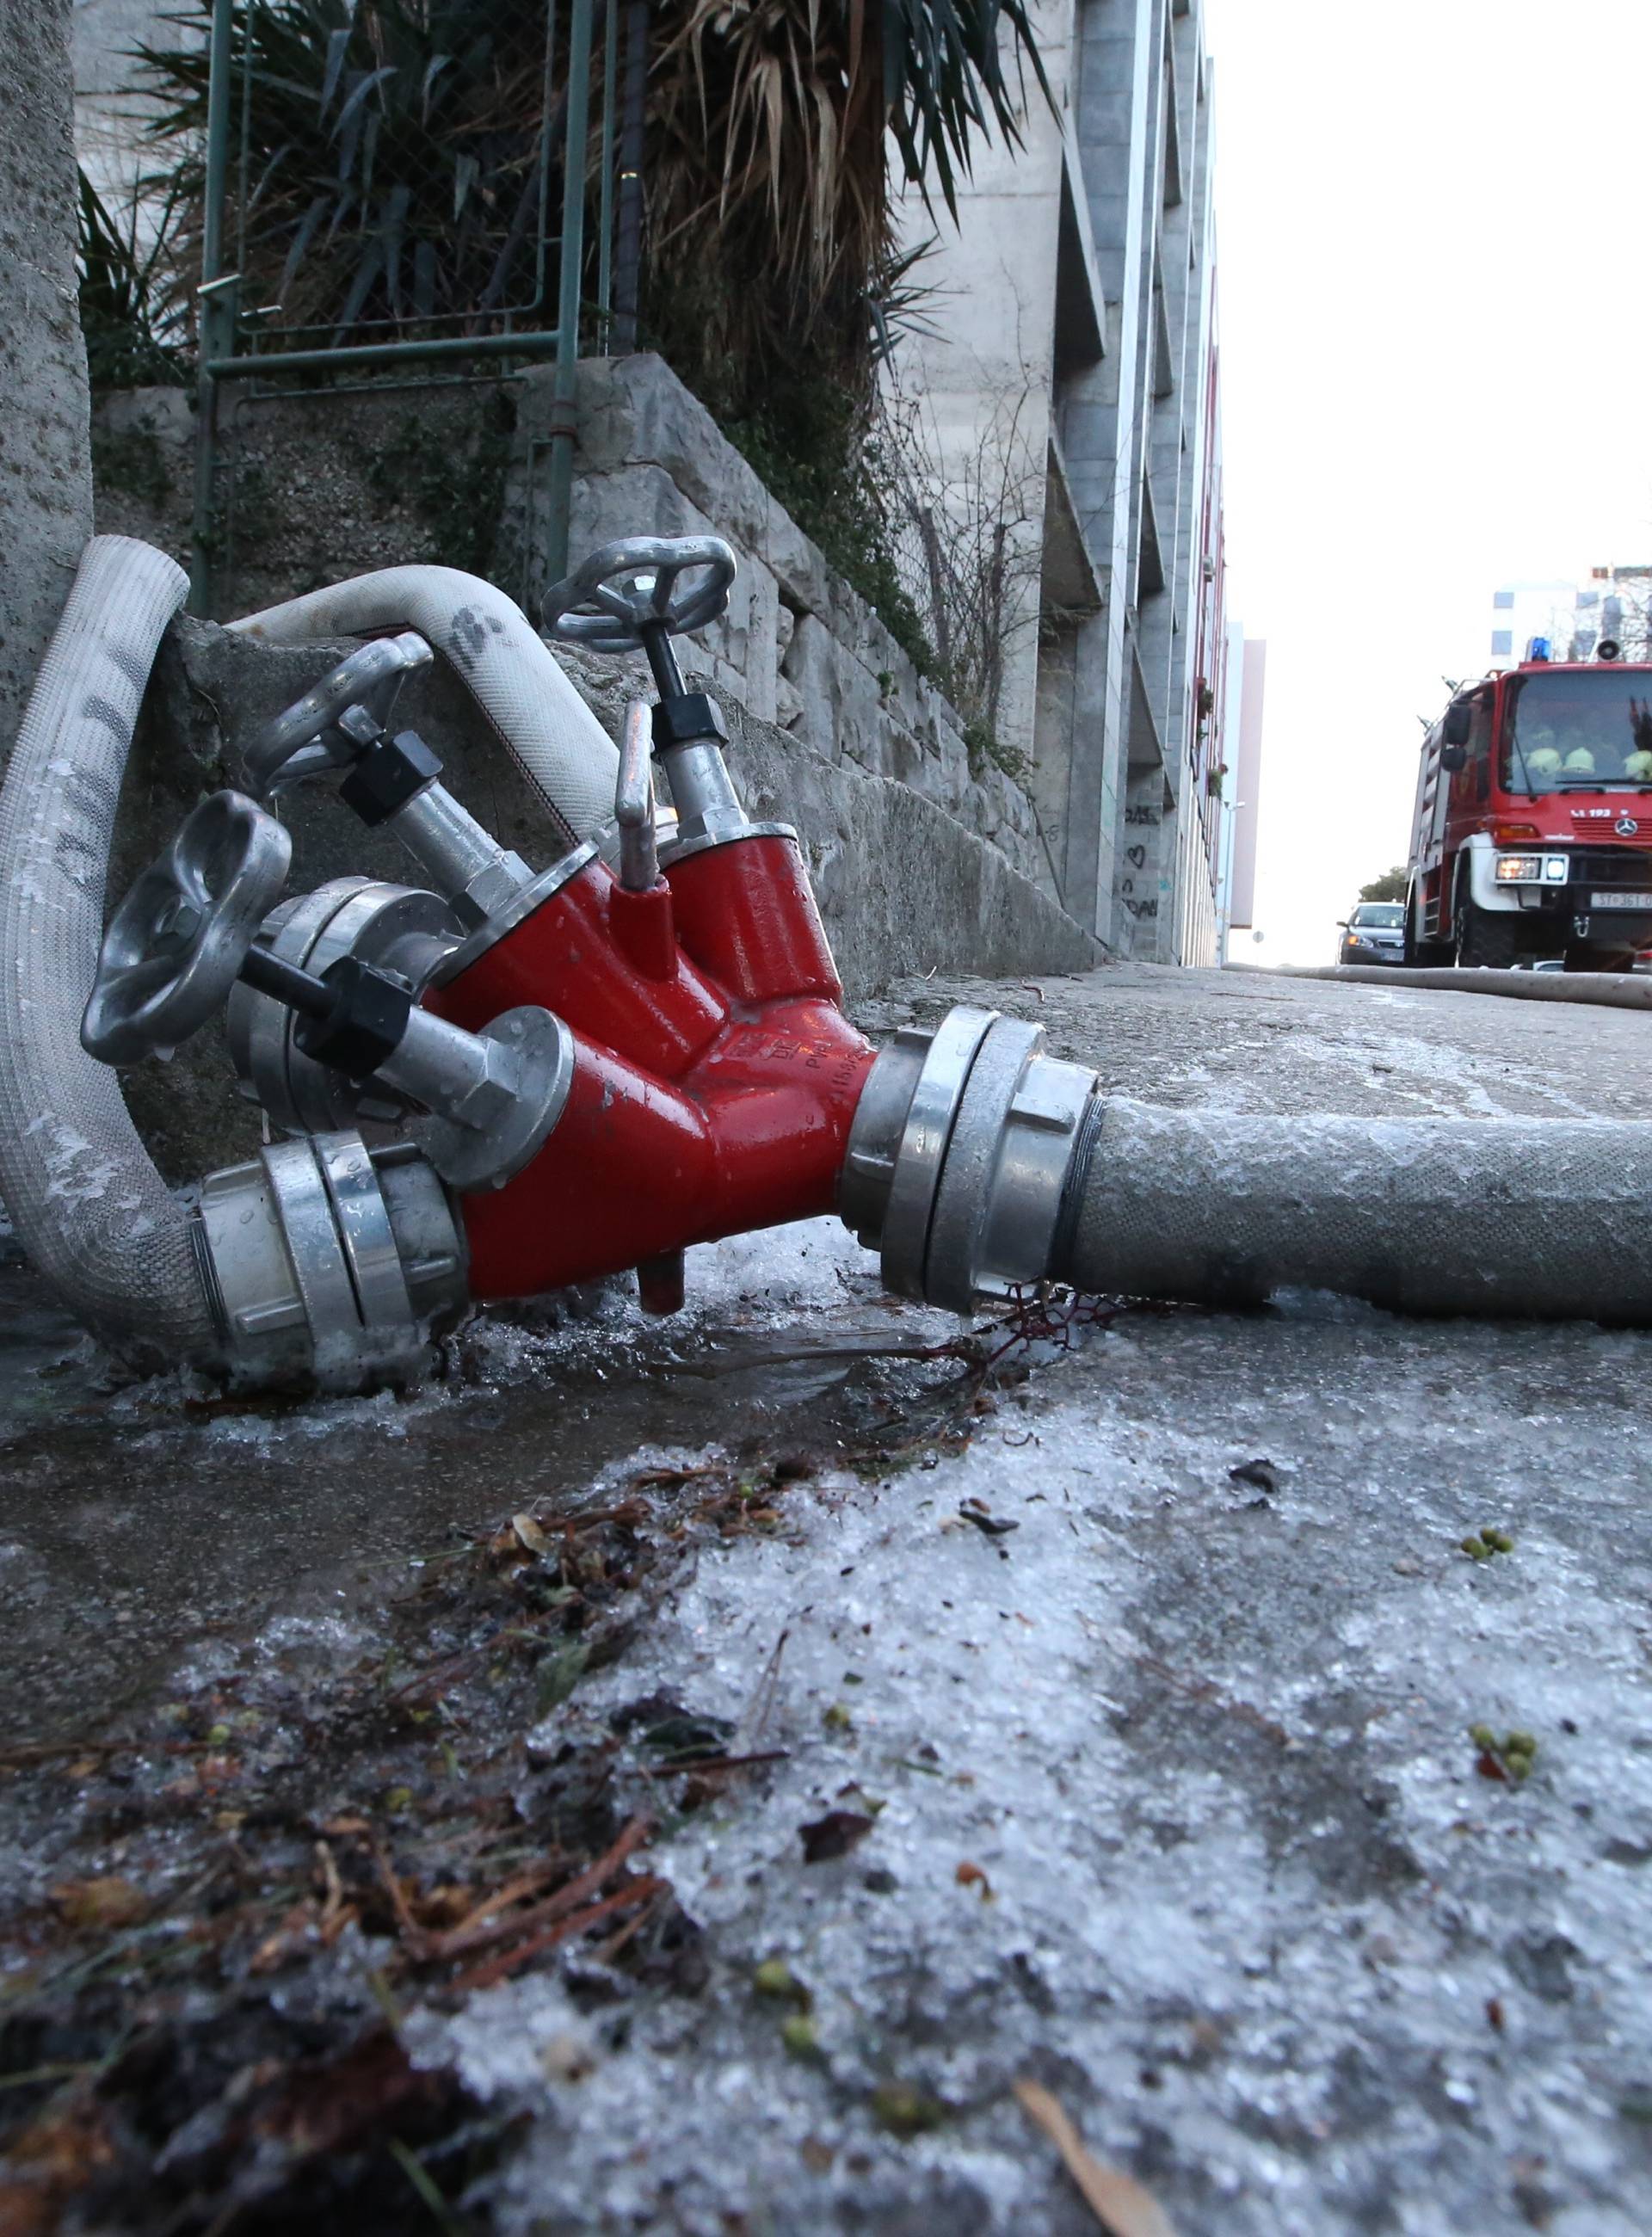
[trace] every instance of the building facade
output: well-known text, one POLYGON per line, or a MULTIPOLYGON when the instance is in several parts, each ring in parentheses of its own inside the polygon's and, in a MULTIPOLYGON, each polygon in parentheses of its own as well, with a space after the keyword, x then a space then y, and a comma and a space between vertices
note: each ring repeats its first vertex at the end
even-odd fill
POLYGON ((1225 830, 1219 849, 1217 907, 1219 959, 1225 962, 1232 956, 1231 936, 1254 930, 1258 831, 1262 778, 1262 745, 1267 647, 1265 640, 1247 639, 1236 624, 1231 631, 1228 681, 1229 737, 1235 742, 1221 797, 1225 830))
POLYGON ((1489 667, 1497 673, 1519 663, 1534 637, 1546 640, 1556 660, 1590 658, 1602 640, 1616 643, 1623 657, 1640 661, 1652 657, 1652 565, 1637 564, 1592 566, 1588 580, 1517 581, 1493 592, 1489 667))
MULTIPOLYGON (((986 486, 1001 491, 1001 532, 991 545, 973 528, 954 545, 990 577, 997 597, 973 600, 998 624, 988 728, 1034 797, 1048 885, 1071 914, 1120 954, 1175 963, 1217 960, 1219 902, 1234 823, 1222 805, 1236 762, 1240 663, 1231 657, 1223 512, 1219 352, 1212 181, 1213 86, 1199 0, 1044 0, 1034 18, 1053 101, 1028 87, 1021 146, 984 149, 960 196, 957 224, 908 197, 906 239, 936 238, 924 263, 925 328, 902 341, 891 376, 897 407, 922 423, 928 447, 921 464, 936 516, 975 522, 986 486)), ((910 581, 921 612, 933 600, 921 569, 910 581)))

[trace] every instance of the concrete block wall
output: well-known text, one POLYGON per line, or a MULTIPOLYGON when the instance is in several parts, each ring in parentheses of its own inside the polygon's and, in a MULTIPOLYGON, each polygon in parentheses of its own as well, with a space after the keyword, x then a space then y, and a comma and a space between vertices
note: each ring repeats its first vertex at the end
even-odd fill
MULTIPOLYGON (((993 762, 972 763, 957 714, 922 677, 870 607, 843 582, 661 359, 648 354, 582 364, 571 546, 575 558, 621 535, 717 532, 732 542, 742 562, 729 615, 681 649, 688 674, 828 760, 909 789, 1001 852, 1011 868, 1054 898, 1054 881, 1027 794, 993 762)), ((406 395, 301 396, 225 406, 231 453, 241 464, 234 564, 222 573, 217 609, 226 618, 352 574, 413 561, 458 563, 452 540, 466 492, 493 510, 497 532, 466 521, 467 541, 492 554, 482 570, 532 612, 546 586, 544 531, 551 376, 537 370, 520 379, 439 391, 415 406, 406 395), (513 424, 502 472, 494 465, 505 423, 513 424)), ((194 425, 190 399, 179 389, 111 394, 96 404, 93 440, 98 529, 140 536, 188 562, 194 425)))

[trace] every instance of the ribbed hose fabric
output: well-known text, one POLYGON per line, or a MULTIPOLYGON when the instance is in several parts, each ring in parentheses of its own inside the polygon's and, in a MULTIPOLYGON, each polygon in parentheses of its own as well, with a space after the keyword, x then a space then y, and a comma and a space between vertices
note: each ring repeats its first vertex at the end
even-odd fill
POLYGON ((1070 1231, 1069 1264, 1051 1270, 1082 1290, 1227 1304, 1259 1301, 1282 1288, 1318 1289, 1358 1297, 1390 1309, 1423 1314, 1594 1319, 1652 1325, 1652 1125, 1259 1116, 1160 1109, 1115 1098, 1105 1103, 1070 1231))
POLYGON ((283 643, 404 628, 416 630, 452 665, 520 769, 572 841, 588 837, 611 817, 618 761, 615 748, 518 604, 482 578, 446 567, 409 564, 364 575, 263 610, 230 624, 236 632, 283 643))
POLYGON ((188 1241, 188 1217, 162 1181, 129 1118, 115 1072, 83 1051, 78 1031, 101 949, 109 855, 119 792, 138 710, 160 639, 188 590, 185 574, 168 556, 131 538, 99 536, 88 544, 63 615, 41 668, 0 792, 0 1192, 27 1256, 97 1336, 138 1365, 173 1364, 211 1352, 215 1329, 188 1241))

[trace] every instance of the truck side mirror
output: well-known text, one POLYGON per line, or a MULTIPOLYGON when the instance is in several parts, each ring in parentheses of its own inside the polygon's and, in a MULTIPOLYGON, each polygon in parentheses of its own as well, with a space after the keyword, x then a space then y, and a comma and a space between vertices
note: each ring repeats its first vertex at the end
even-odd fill
POLYGON ((1439 756, 1440 768, 1448 774, 1454 775, 1459 772, 1465 767, 1468 757, 1466 745, 1461 742, 1444 744, 1439 756))
MULTIPOLYGON (((1465 747, 1470 742, 1472 729, 1473 710, 1471 701, 1461 699, 1452 703, 1446 711, 1442 726, 1442 741, 1447 747, 1465 747)), ((1462 766, 1461 760, 1456 766, 1462 766)))

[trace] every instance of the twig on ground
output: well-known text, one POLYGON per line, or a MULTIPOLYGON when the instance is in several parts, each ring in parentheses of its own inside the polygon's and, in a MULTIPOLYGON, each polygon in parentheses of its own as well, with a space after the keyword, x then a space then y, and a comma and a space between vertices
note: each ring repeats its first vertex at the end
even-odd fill
POLYGON ((781 1660, 789 1636, 789 1630, 781 1631, 747 1706, 730 1740, 729 1752, 737 1756, 753 1752, 764 1731, 776 1699, 781 1660))
POLYGON ((543 1931, 457 1976, 450 1985, 453 1990, 468 1993, 495 1985, 534 1957, 600 1922, 604 1918, 648 1902, 670 1891, 670 1882, 657 1877, 645 1877, 633 1882, 609 1897, 551 1925, 543 1931))

